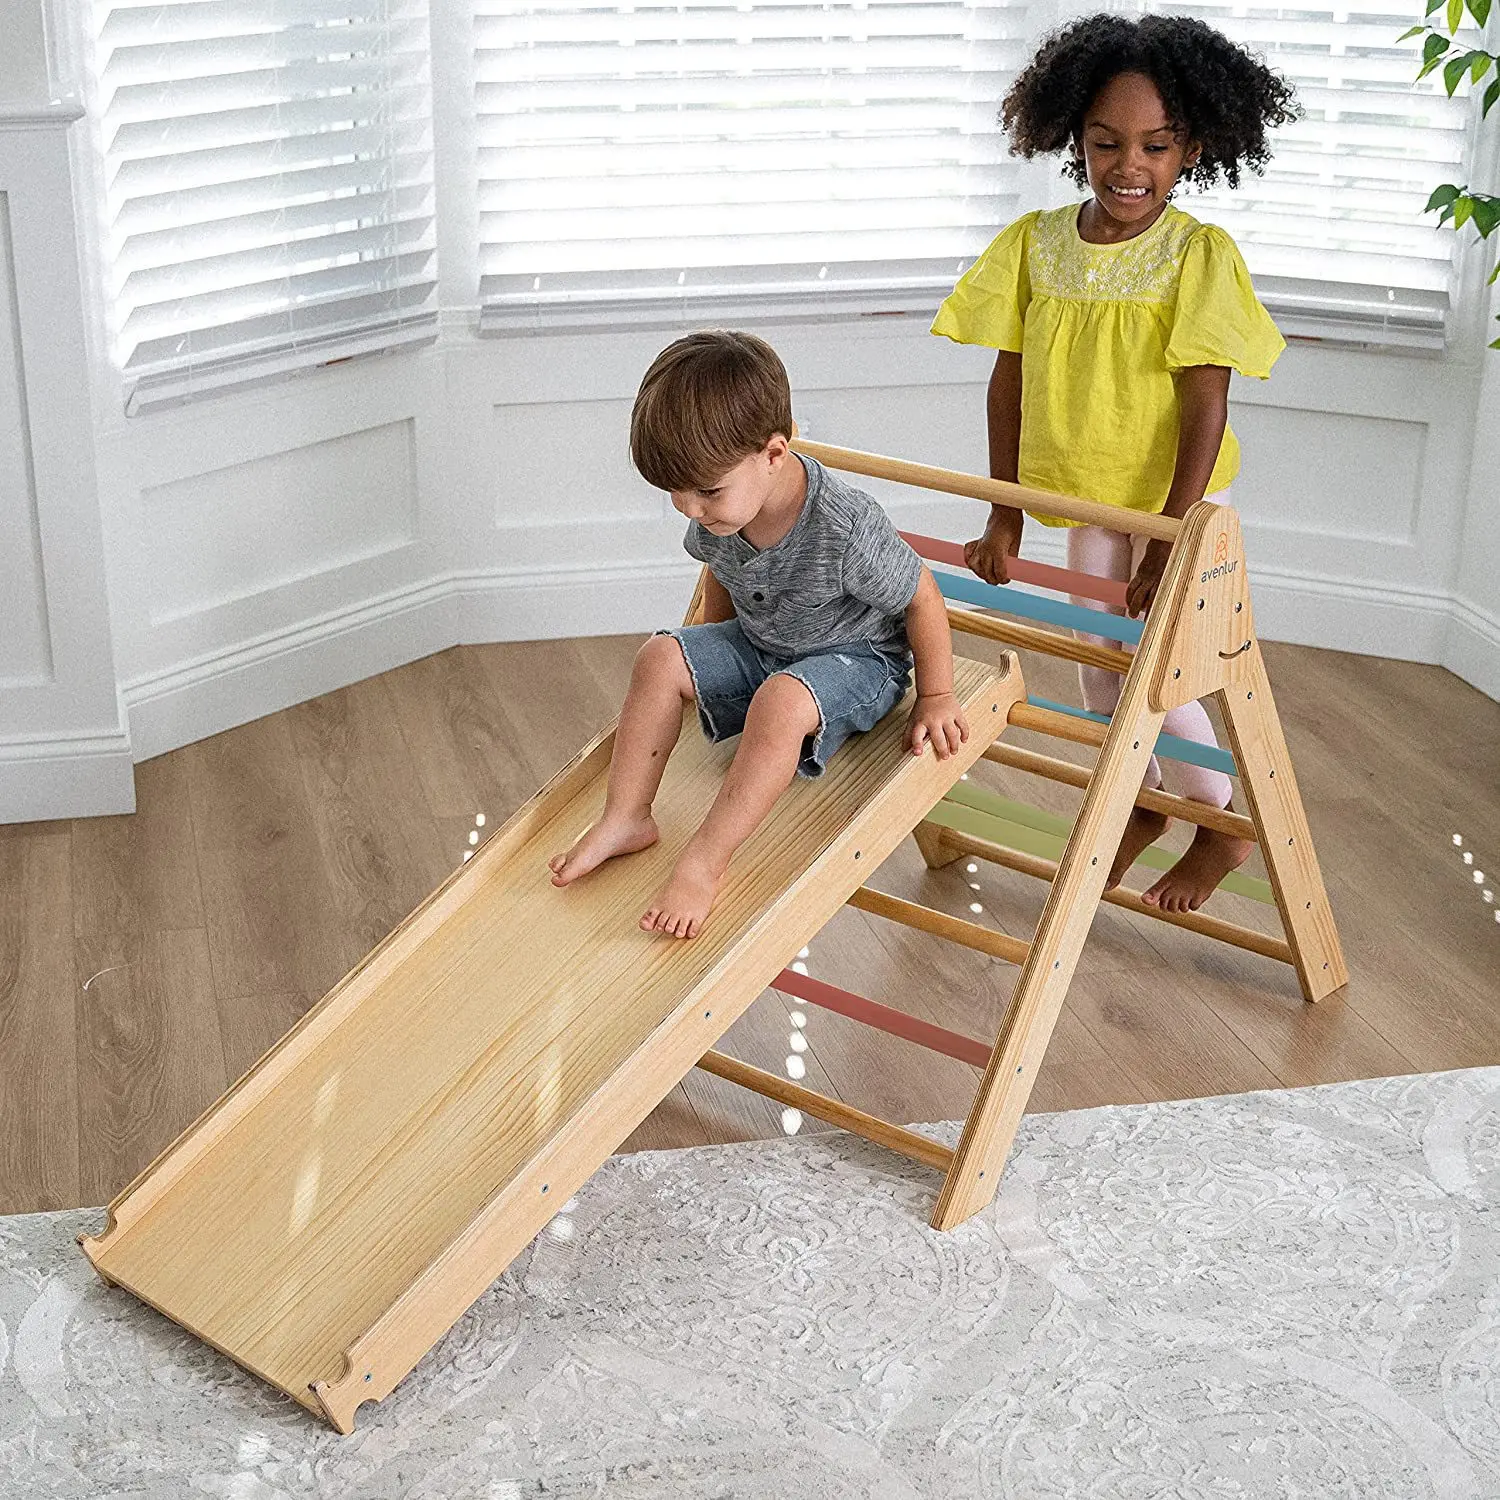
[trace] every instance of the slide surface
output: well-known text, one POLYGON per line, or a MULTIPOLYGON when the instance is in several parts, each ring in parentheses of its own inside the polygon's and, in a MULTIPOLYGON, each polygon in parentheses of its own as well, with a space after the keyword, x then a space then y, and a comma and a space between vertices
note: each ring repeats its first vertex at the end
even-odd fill
POLYGON ((707 746, 689 715, 657 804, 663 842, 646 853, 614 861, 564 891, 550 885, 544 863, 598 816, 614 733, 605 734, 556 777, 112 1204, 106 1231, 82 1244, 98 1270, 347 1432, 359 1402, 386 1395, 999 734, 1011 702, 1024 695, 1019 669, 957 661, 957 687, 974 731, 962 754, 945 762, 901 753, 907 701, 869 734, 850 741, 818 782, 798 781, 739 855, 703 935, 688 943, 639 932, 637 919, 710 804, 735 745, 707 746))

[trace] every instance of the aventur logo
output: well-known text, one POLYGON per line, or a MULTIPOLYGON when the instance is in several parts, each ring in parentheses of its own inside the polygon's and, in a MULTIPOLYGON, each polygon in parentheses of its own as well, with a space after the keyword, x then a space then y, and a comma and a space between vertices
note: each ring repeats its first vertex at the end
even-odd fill
POLYGON ((1200 582, 1206 583, 1212 580, 1232 574, 1239 567, 1239 559, 1228 560, 1228 537, 1226 532, 1220 532, 1216 539, 1212 567, 1201 574, 1200 582))

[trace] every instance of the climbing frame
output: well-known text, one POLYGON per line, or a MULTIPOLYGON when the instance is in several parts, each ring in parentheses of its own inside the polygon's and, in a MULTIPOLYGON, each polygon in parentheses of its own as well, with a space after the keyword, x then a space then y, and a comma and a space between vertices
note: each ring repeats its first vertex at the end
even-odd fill
MULTIPOLYGON (((994 1194, 1100 899, 1295 966, 1304 997, 1314 1002, 1345 984, 1348 974, 1253 626, 1247 566, 1236 513, 1202 500, 1180 519, 1116 508, 939 468, 798 440, 797 449, 831 468, 1172 542, 1172 549, 1152 606, 1142 622, 950 570, 937 574, 948 599, 1129 644, 1133 651, 1096 646, 1054 631, 949 604, 949 622, 958 631, 1118 672, 1124 677, 1119 705, 1109 718, 1030 699, 1012 704, 1009 724, 1098 748, 1092 770, 997 741, 983 753, 992 762, 1083 789, 1084 798, 1057 858, 1039 855, 982 833, 1018 826, 955 787, 914 833, 927 864, 936 868, 969 854, 1050 881, 1044 912, 1029 943, 1012 938, 986 948, 977 924, 959 923, 964 932, 942 929, 957 920, 909 903, 890 902, 880 914, 1019 964, 1020 975, 939 1194, 931 1223, 950 1229, 983 1207, 994 1194), (1280 940, 1202 912, 1162 913, 1127 890, 1103 891, 1131 809, 1137 805, 1259 842, 1285 935, 1280 940), (1249 816, 1141 787, 1152 753, 1200 761, 1239 776, 1249 816), (1161 734, 1167 710, 1205 696, 1218 702, 1230 735, 1231 751, 1216 750, 1161 734)), ((1124 585, 1014 558, 1010 572, 1021 582, 1123 607, 1124 585)), ((963 552, 956 544, 907 535, 928 561, 963 568, 963 552)), ((972 1061, 978 1040, 948 1035, 928 1046, 972 1061)), ((842 1012, 856 1016, 873 1003, 839 992, 842 1012)), ((798 1089, 800 1106, 820 1115, 816 1097, 798 1089)), ((860 1017, 906 1036, 877 1013, 860 1017)))

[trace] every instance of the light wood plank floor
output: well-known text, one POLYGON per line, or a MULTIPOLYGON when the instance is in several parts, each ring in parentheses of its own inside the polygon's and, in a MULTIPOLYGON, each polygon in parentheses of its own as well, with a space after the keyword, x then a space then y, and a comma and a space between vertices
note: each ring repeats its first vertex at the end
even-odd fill
MULTIPOLYGON (((100 1204, 114 1194, 460 861, 474 831, 482 838, 616 712, 637 640, 624 638, 457 648, 140 765, 135 816, 0 828, 0 1213, 100 1204)), ((1268 661, 1354 977, 1346 991, 1314 1007, 1302 1003, 1289 968, 1106 906, 1102 909, 1031 1102, 1038 1111, 1204 1095, 1500 1062, 1500 926, 1472 876, 1488 862, 1500 890, 1500 707, 1442 670, 1292 647, 1269 647, 1268 661)), ((1008 966, 848 910, 810 945, 809 972, 979 1037, 995 1034, 1014 976, 1008 966)), ((803 1060, 809 1085, 900 1120, 962 1117, 978 1073, 818 1010, 807 1012, 803 1060)), ((1043 885, 988 866, 927 873, 910 842, 880 872, 877 885, 1027 937, 1041 911, 1043 885)), ((702 1074, 682 1083, 626 1145, 654 1149, 782 1133, 781 1109, 702 1074)), ((778 1073, 785 1069, 798 1006, 768 992, 728 1035, 726 1049, 778 1073)), ((1079 794, 985 765, 979 778, 1048 809, 1071 810, 1079 794)), ((1072 698, 1071 668, 1031 657, 1025 665, 1033 691, 1072 698)), ((1271 929, 1274 913, 1237 897, 1214 899, 1227 917, 1271 929)), ((1018 735, 1058 754, 1082 754, 1018 735)))

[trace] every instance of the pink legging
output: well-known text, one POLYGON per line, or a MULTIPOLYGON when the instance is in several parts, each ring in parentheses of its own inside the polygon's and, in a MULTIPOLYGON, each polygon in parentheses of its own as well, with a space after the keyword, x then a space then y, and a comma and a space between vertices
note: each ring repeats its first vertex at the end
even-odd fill
MULTIPOLYGON (((1147 540, 1093 526, 1068 528, 1068 567, 1074 570, 1128 583, 1147 540)), ((1231 794, 1230 780, 1224 773, 1177 761, 1168 761, 1172 792, 1218 807, 1228 806, 1231 794)), ((1080 665, 1079 672, 1084 706, 1095 713, 1112 714, 1118 702, 1123 680, 1119 675, 1104 668, 1080 665)), ((1202 705, 1195 701, 1167 712, 1163 728, 1173 735, 1209 746, 1217 746, 1216 734, 1202 705)), ((1163 772, 1156 756, 1151 757, 1143 784, 1154 789, 1163 785, 1163 772)), ((1080 639, 1091 644, 1133 650, 1129 644, 1078 632, 1080 639)), ((1098 610, 1098 602, 1074 596, 1073 603, 1098 610)), ((1111 614, 1124 615, 1123 606, 1106 606, 1111 614)))

